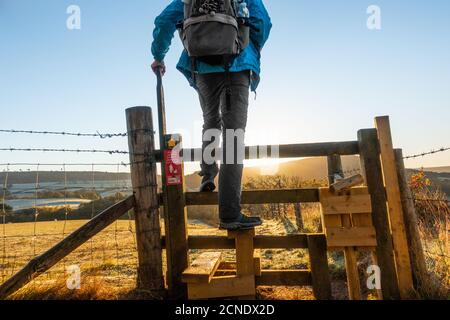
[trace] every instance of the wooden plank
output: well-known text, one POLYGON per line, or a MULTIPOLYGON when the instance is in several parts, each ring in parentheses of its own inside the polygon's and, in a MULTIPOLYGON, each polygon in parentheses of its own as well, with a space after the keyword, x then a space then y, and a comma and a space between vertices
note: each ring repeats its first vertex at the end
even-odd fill
POLYGON ((310 270, 262 270, 261 276, 256 277, 256 285, 259 286, 308 286, 312 285, 312 279, 310 270))
MULTIPOLYGON (((293 234, 295 235, 277 236, 272 236, 258 235, 254 237, 254 249, 288 249, 307 248, 307 234, 293 234)), ((189 249, 207 250, 212 249, 235 249, 235 241, 225 236, 189 236, 188 241, 189 249)), ((162 247, 165 248, 165 235, 162 238, 162 247)))
POLYGON ((400 297, 396 272, 392 240, 390 232, 387 205, 386 191, 383 184, 383 180, 380 157, 380 151, 378 142, 377 129, 365 129, 358 132, 358 137, 360 149, 360 156, 362 172, 365 178, 371 197, 373 213, 372 216, 372 222, 376 231, 377 243, 377 254, 379 266, 381 270, 381 279, 383 295, 384 299, 397 299, 400 297))
POLYGON ((153 129, 152 109, 148 107, 127 108, 126 113, 129 151, 130 149, 131 177, 133 191, 136 201, 136 205, 134 209, 135 214, 136 232, 136 237, 138 256, 138 265, 137 287, 141 289, 162 291, 164 288, 164 283, 162 267, 162 249, 160 243, 161 233, 158 198, 156 162, 148 159, 148 155, 153 153, 155 148, 153 129))
POLYGON ((340 214, 363 213, 372 213, 371 199, 370 195, 366 195, 337 196, 325 197, 321 197, 321 202, 322 210, 324 215, 340 214))
MULTIPOLYGON (((187 297, 187 285, 181 281, 183 271, 189 266, 188 246, 187 223, 187 213, 184 194, 185 190, 184 177, 184 168, 182 163, 181 167, 183 180, 181 184, 177 185, 168 185, 166 180, 165 165, 164 160, 161 166, 162 172, 164 221, 166 241, 167 277, 167 283, 169 292, 169 296, 173 299, 182 299, 187 297)), ((165 142, 164 147, 168 149, 180 147, 182 140, 181 135, 166 135, 164 140, 165 142), (176 145, 169 148, 167 143, 171 140, 175 141, 176 145)))
POLYGON ((330 191, 334 193, 341 192, 347 190, 352 187, 360 185, 364 183, 364 179, 362 175, 361 174, 357 174, 357 175, 342 179, 330 185, 330 191))
POLYGON ((328 247, 342 247, 351 246, 349 247, 358 246, 372 247, 377 246, 375 229, 372 227, 328 227, 326 231, 328 247))
POLYGON ((48 270, 87 241, 110 225, 119 218, 123 216, 128 211, 132 209, 135 204, 135 199, 133 195, 112 206, 96 216, 84 225, 69 235, 50 249, 33 259, 18 272, 0 285, 0 300, 4 299, 34 279, 48 270))
POLYGON ((313 288, 314 295, 317 300, 327 300, 332 299, 331 284, 328 265, 327 250, 327 246, 326 239, 325 235, 312 235, 308 237, 308 244, 310 263, 311 273, 313 288))
POLYGON ((404 214, 405 227, 407 237, 413 275, 413 279, 415 280, 416 288, 423 288, 429 281, 429 276, 427 271, 421 238, 418 227, 418 220, 411 191, 407 180, 403 158, 403 153, 401 149, 396 149, 395 152, 398 177, 400 188, 400 193, 402 201, 402 206, 404 214))
POLYGON ((188 295, 189 299, 194 300, 198 299, 221 298, 245 296, 254 296, 256 291, 255 286, 255 277, 253 276, 238 277, 234 276, 226 276, 222 277, 212 278, 210 283, 188 284, 188 295))
POLYGON ((389 216, 394 248, 399 286, 401 298, 406 299, 411 298, 413 293, 413 285, 410 256, 409 255, 408 244, 404 221, 402 204, 397 170, 391 132, 389 116, 375 118, 375 122, 378 134, 378 138, 380 143, 381 159, 389 210, 389 216))
POLYGON ((220 252, 205 252, 200 254, 182 274, 182 281, 186 283, 209 283, 212 277, 219 266, 221 261, 222 253, 220 252))
MULTIPOLYGON (((241 204, 257 204, 280 203, 311 203, 319 201, 318 192, 318 188, 310 188, 308 189, 294 189, 272 190, 266 190, 244 191, 242 193, 242 197, 241 204)), ((218 205, 218 193, 216 192, 209 193, 191 192, 187 192, 185 195, 186 201, 186 205, 190 206, 197 205, 218 205)))

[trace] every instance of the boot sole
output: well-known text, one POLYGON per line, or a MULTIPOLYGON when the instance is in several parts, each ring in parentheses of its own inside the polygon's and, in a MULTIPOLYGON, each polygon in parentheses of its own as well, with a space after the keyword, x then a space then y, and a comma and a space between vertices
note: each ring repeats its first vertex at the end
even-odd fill
POLYGON ((260 222, 250 223, 232 222, 234 223, 223 223, 221 222, 219 226, 219 229, 226 230, 234 231, 237 230, 245 230, 252 229, 263 224, 263 223, 261 220, 260 222))

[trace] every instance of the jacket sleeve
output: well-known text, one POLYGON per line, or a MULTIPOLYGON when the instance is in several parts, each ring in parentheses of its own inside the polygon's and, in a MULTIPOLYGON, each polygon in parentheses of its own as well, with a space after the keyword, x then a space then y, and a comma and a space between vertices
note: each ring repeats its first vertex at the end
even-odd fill
POLYGON ((173 0, 155 20, 155 28, 153 32, 153 41, 151 50, 153 55, 154 59, 159 61, 163 61, 169 49, 176 30, 176 24, 184 19, 184 5, 182 0, 173 0))
POLYGON ((268 40, 272 25, 270 17, 264 5, 262 0, 247 0, 248 5, 250 13, 250 23, 252 26, 250 34, 250 39, 257 49, 261 51, 266 41, 268 40))

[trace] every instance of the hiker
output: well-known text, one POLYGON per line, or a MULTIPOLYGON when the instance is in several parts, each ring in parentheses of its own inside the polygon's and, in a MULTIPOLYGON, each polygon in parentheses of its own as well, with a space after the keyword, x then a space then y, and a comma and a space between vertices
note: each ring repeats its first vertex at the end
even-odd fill
POLYGON ((176 68, 183 73, 198 93, 204 119, 201 170, 202 181, 199 192, 211 192, 215 190, 215 178, 219 173, 219 208, 220 228, 230 230, 253 228, 262 224, 261 218, 245 216, 241 211, 241 185, 244 155, 238 151, 244 149, 243 134, 246 129, 249 100, 249 89, 256 93, 260 78, 260 57, 261 51, 269 36, 272 24, 262 0, 173 0, 156 19, 153 35, 152 52, 154 61, 151 67, 155 73, 160 72, 163 76, 167 70, 163 60, 169 49, 174 33, 178 29, 185 48, 176 68), (222 132, 222 148, 223 152, 220 170, 215 160, 205 161, 205 148, 211 145, 217 146, 218 142, 213 137, 215 132, 222 132), (231 129, 236 135, 229 135, 231 129))

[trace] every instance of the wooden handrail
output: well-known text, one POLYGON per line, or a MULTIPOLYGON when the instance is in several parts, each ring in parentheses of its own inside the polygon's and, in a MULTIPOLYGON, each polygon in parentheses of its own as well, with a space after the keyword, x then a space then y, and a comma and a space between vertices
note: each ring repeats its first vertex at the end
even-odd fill
MULTIPOLYGON (((316 143, 294 144, 278 145, 278 155, 273 155, 274 149, 270 146, 247 146, 245 149, 245 159, 254 159, 275 158, 285 159, 288 158, 316 157, 323 157, 331 155, 354 155, 359 154, 359 147, 357 141, 344 141, 342 142, 330 142, 316 143)), ((196 159, 196 155, 201 155, 201 149, 197 148, 193 149, 182 149, 183 158, 184 162, 200 161, 196 159)), ((155 159, 157 162, 161 162, 162 158, 160 150, 155 150, 155 159)), ((221 149, 219 148, 216 153, 217 159, 220 159, 221 149)))

